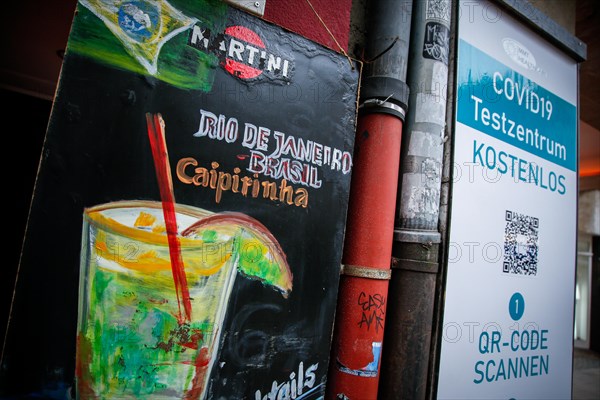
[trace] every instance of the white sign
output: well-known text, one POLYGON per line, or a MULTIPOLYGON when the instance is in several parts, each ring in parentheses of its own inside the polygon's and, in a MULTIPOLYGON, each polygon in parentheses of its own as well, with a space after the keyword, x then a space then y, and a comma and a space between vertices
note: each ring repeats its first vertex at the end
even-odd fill
POLYGON ((454 169, 448 263, 438 389, 438 399, 565 399, 571 397, 574 289, 576 249, 577 155, 577 63, 495 5, 485 1, 461 0, 460 7, 454 151, 454 169))

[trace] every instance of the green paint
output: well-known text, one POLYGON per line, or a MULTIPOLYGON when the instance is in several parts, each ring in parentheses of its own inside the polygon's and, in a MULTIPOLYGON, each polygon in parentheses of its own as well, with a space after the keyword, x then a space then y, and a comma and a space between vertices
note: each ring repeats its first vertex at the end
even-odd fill
MULTIPOLYGON (((67 58, 71 52, 91 58, 100 63, 146 76, 152 76, 131 54, 127 52, 123 44, 107 27, 103 21, 85 7, 79 4, 77 13, 74 19, 67 48, 67 58)), ((190 32, 188 28, 164 43, 159 53, 156 74, 152 75, 155 78, 180 88, 190 90, 210 91, 213 83, 215 68, 218 64, 218 59, 214 56, 199 51, 187 45, 187 40, 190 32)), ((227 12, 227 5, 219 1, 170 1, 171 5, 189 17, 196 18, 203 27, 208 27, 215 32, 220 32, 224 31, 227 12)))
MULTIPOLYGON (((85 398, 150 398, 183 399, 198 379, 205 386, 204 375, 197 376, 196 362, 200 353, 212 358, 211 350, 216 347, 215 324, 221 325, 236 270, 237 255, 229 255, 220 269, 204 261, 219 262, 220 258, 202 258, 203 241, 186 248, 182 255, 186 266, 192 306, 192 321, 182 325, 178 320, 178 302, 170 269, 155 269, 151 267, 127 268, 144 260, 144 255, 151 254, 164 262, 169 260, 169 247, 164 243, 135 242, 135 253, 124 251, 132 248, 132 239, 123 236, 107 227, 90 225, 86 218, 83 230, 90 231, 89 251, 82 265, 82 273, 89 280, 81 309, 79 336, 78 361, 78 391, 85 398), (212 270, 210 275, 196 273, 203 270, 212 270)), ((223 238, 217 238, 210 232, 205 234, 222 244, 223 238)), ((209 362, 202 357, 201 362, 209 362)))
MULTIPOLYGON (((86 336, 92 346, 92 352, 95 356, 90 366, 90 375, 93 381, 92 386, 99 389, 96 394, 115 396, 127 394, 142 398, 149 395, 158 395, 169 388, 172 392, 174 384, 183 380, 188 381, 182 387, 188 387, 194 372, 193 365, 185 364, 192 361, 197 350, 184 346, 191 340, 189 332, 194 329, 202 333, 206 327, 206 321, 195 322, 185 327, 184 332, 173 314, 160 305, 154 303, 156 298, 173 299, 172 293, 156 293, 156 287, 140 286, 138 280, 119 272, 97 269, 92 284, 96 289, 90 302, 94 307, 91 313, 93 320, 94 331, 87 331, 86 336)), ((195 346, 199 349, 204 343, 200 337, 195 346)), ((166 287, 167 292, 174 288, 166 287)))
POLYGON ((257 241, 254 237, 246 238, 243 229, 236 239, 236 251, 239 255, 238 268, 244 275, 250 278, 257 279, 270 286, 276 287, 283 291, 286 286, 285 280, 290 278, 282 273, 282 266, 273 256, 274 249, 268 247, 270 244, 257 241))
POLYGON ((85 7, 79 5, 77 13, 72 25, 67 48, 67 57, 70 51, 91 57, 102 63, 141 74, 146 74, 145 69, 130 56, 125 50, 122 44, 106 27, 101 20, 85 7))
POLYGON ((214 243, 218 238, 218 233, 214 230, 206 229, 202 234, 202 240, 206 243, 214 243))
MULTIPOLYGON (((94 356, 88 368, 91 386, 96 388, 96 394, 107 397, 131 395, 141 398, 154 395, 166 395, 174 391, 174 387, 189 388, 194 376, 194 368, 192 364, 198 349, 205 344, 203 335, 211 335, 214 330, 213 324, 207 319, 197 320, 188 325, 180 326, 175 316, 174 288, 168 282, 168 275, 162 279, 163 289, 155 282, 140 283, 140 279, 133 274, 96 268, 91 285, 94 289, 91 294, 88 329, 84 330, 84 335, 91 345, 91 352, 94 356), (196 350, 186 345, 194 342, 194 331, 200 334, 195 343, 196 350), (169 299, 166 304, 160 301, 169 299)), ((274 279, 268 273, 260 276, 260 268, 276 268, 266 260, 257 261, 247 258, 244 263, 254 277, 260 277, 267 281, 274 279)), ((184 393, 178 391, 176 397, 184 393)))
POLYGON ((96 273, 94 279, 95 283, 94 290, 94 294, 100 301, 101 299, 103 294, 106 289, 112 278, 112 277, 108 276, 105 274, 100 273, 96 273))
MULTIPOLYGON (((132 226, 135 217, 124 226, 119 223, 126 216, 160 212, 159 202, 117 202, 100 206, 104 211, 89 209, 85 214, 83 232, 90 240, 83 244, 88 247, 81 265, 82 282, 88 281, 81 297, 77 353, 78 371, 78 391, 85 398, 155 398, 184 399, 190 390, 200 394, 206 386, 209 368, 196 367, 214 362, 228 301, 237 271, 279 290, 286 296, 291 290, 291 275, 283 253, 276 243, 269 243, 273 238, 263 229, 243 226, 234 218, 226 224, 198 227, 192 236, 182 237, 182 255, 189 287, 192 310, 191 323, 180 323, 177 318, 179 314, 177 294, 169 264, 169 247, 161 235, 143 235, 132 226), (134 211, 125 205, 135 205, 134 211)), ((207 214, 199 210, 195 214, 200 222, 207 214)))

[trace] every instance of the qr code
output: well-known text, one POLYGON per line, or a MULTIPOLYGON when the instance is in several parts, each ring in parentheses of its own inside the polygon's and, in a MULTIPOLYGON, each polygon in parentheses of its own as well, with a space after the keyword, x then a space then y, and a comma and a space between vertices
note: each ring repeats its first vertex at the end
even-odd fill
POLYGON ((539 219, 534 217, 518 213, 510 210, 506 210, 505 215, 506 224, 505 228, 504 251, 503 272, 508 273, 522 275, 536 275, 538 270, 537 266, 538 260, 538 237, 539 219))

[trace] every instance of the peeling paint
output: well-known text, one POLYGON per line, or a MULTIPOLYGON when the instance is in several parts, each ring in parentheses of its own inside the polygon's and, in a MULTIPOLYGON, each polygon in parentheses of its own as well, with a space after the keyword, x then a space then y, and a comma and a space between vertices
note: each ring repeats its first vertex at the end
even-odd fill
POLYGON ((372 354, 373 356, 372 361, 363 367, 358 369, 353 369, 346 366, 339 359, 336 359, 336 365, 339 370, 344 373, 357 376, 364 377, 377 377, 379 368, 379 363, 381 355, 381 342, 371 342, 372 350, 372 354))
POLYGON ((423 122, 428 123, 432 123, 443 126, 445 121, 445 113, 446 103, 444 98, 438 93, 419 93, 416 95, 415 108, 415 123, 419 123, 423 122))
POLYGON ((442 157, 442 144, 441 135, 438 133, 433 133, 417 130, 413 130, 408 146, 407 154, 417 156, 430 157, 440 161, 442 157))

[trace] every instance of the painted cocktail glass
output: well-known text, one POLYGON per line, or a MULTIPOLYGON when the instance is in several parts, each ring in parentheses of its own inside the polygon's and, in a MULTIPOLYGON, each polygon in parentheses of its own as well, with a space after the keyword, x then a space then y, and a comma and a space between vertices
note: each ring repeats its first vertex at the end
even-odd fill
POLYGON ((257 231, 264 228, 251 218, 240 214, 216 214, 190 206, 176 205, 176 210, 181 256, 185 269, 191 316, 188 320, 182 320, 181 303, 172 273, 168 242, 160 202, 120 201, 85 209, 83 228, 77 349, 77 398, 181 398, 196 399, 204 397, 210 372, 215 359, 228 302, 238 272, 271 285, 286 295, 291 289, 291 274, 280 248, 269 243, 270 234, 257 231))

